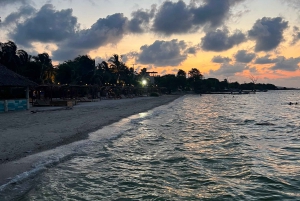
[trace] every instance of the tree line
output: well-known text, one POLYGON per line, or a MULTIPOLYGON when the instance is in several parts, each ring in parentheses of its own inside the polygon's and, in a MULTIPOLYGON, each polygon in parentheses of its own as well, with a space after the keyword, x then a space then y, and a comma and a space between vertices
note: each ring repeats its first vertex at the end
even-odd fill
MULTIPOLYGON (((46 84, 62 84, 85 85, 95 85, 104 86, 108 85, 119 86, 142 86, 141 80, 149 78, 147 71, 147 68, 142 68, 140 72, 136 72, 133 67, 128 67, 118 54, 112 55, 108 60, 97 63, 87 55, 80 55, 72 60, 65 61, 54 66, 48 53, 43 53, 33 56, 29 54, 24 50, 18 49, 16 44, 12 41, 9 41, 4 43, 0 42, 0 63, 15 72, 41 85, 46 84)), ((255 89, 262 90, 271 90, 276 89, 276 86, 271 84, 258 84, 253 81, 249 83, 240 84, 236 82, 231 83, 226 80, 220 81, 215 78, 209 78, 205 79, 202 73, 196 68, 192 68, 190 71, 178 70, 177 74, 169 74, 155 77, 155 83, 152 83, 154 88, 155 87, 165 88, 167 92, 179 91, 188 91, 192 90, 198 93, 205 93, 230 90, 251 90, 255 89)))

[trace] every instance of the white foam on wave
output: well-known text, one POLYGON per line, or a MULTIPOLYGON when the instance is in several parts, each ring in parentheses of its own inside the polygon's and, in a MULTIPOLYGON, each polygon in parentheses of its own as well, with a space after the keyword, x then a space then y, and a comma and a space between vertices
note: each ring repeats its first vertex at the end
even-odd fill
POLYGON ((22 189, 27 189, 31 187, 21 185, 28 185, 27 181, 39 175, 46 170, 77 155, 82 154, 82 150, 89 147, 98 142, 105 140, 112 140, 122 136, 122 134, 131 129, 134 122, 140 122, 148 118, 153 114, 150 112, 143 112, 145 113, 140 113, 121 120, 120 121, 104 127, 94 132, 90 133, 88 139, 75 142, 55 148, 54 149, 31 155, 16 161, 10 162, 6 164, 1 164, 14 169, 19 167, 16 167, 24 164, 28 165, 29 163, 31 168, 27 171, 23 172, 12 178, 8 178, 8 182, 0 186, 0 199, 4 197, 6 201, 14 198, 18 193, 22 193, 22 189))
POLYGON ((30 189, 33 184, 29 181, 49 168, 54 166, 62 162, 67 160, 73 156, 79 153, 80 147, 87 146, 91 143, 87 140, 82 141, 73 143, 69 145, 58 147, 54 149, 32 155, 3 165, 9 168, 18 168, 17 166, 23 165, 26 166, 30 165, 29 170, 21 173, 12 178, 8 178, 9 182, 4 184, 0 186, 0 200, 4 199, 7 200, 12 200, 16 197, 22 195, 26 189, 30 189))

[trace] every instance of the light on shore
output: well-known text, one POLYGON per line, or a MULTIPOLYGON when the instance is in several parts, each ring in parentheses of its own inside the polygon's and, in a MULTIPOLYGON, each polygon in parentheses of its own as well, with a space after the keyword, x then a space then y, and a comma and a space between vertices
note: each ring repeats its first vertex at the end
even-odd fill
POLYGON ((144 87, 147 83, 147 81, 146 80, 142 80, 142 84, 144 87))

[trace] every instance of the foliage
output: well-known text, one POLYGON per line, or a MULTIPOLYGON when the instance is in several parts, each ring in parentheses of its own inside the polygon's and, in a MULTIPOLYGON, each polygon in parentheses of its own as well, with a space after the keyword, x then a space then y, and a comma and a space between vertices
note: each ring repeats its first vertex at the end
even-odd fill
POLYGON ((159 93, 155 92, 151 92, 150 95, 152 97, 159 97, 159 93))
MULTIPOLYGON (((258 78, 250 74, 250 83, 239 84, 238 82, 229 82, 225 78, 222 82, 215 78, 210 78, 204 79, 203 74, 196 68, 192 68, 188 73, 181 69, 179 69, 176 75, 170 74, 155 77, 154 83, 150 83, 150 78, 146 68, 141 69, 139 73, 135 72, 133 68, 128 68, 119 55, 115 54, 106 61, 96 64, 94 59, 92 59, 87 55, 80 55, 73 59, 61 63, 54 67, 50 56, 46 53, 42 53, 34 56, 30 55, 24 50, 18 50, 17 45, 11 41, 4 43, 0 43, 0 63, 6 66, 10 69, 22 75, 39 84, 66 84, 83 85, 112 86, 135 86, 142 87, 141 80, 146 79, 148 82, 147 87, 161 88, 159 92, 170 93, 177 91, 193 91, 197 93, 205 93, 246 90, 273 90, 277 89, 275 85, 269 84, 264 84, 256 83, 258 78)), ((151 93, 155 97, 159 93, 151 93)))

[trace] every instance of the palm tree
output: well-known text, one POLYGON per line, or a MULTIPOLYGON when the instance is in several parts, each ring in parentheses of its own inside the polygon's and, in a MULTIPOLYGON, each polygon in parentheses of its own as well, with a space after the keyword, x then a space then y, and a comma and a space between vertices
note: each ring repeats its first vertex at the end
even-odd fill
POLYGON ((17 64, 18 58, 16 54, 17 52, 17 46, 13 41, 9 41, 5 43, 1 43, 0 64, 1 63, 7 67, 8 68, 16 72, 18 71, 18 66, 17 64))
POLYGON ((186 72, 184 70, 180 69, 179 69, 177 73, 177 76, 176 76, 179 88, 181 89, 179 90, 182 90, 186 88, 186 72))
POLYGON ((26 51, 21 49, 22 50, 17 50, 16 54, 18 57, 21 64, 21 65, 25 65, 26 63, 30 62, 30 61, 32 57, 32 56, 27 53, 26 51))
POLYGON ((111 71, 107 62, 106 61, 102 61, 102 62, 97 64, 96 69, 96 74, 99 75, 99 76, 101 80, 101 84, 104 83, 108 82, 108 83, 110 82, 112 77, 111 75, 111 71))
POLYGON ((142 68, 139 74, 139 79, 138 77, 140 83, 142 80, 146 80, 147 83, 149 83, 150 79, 150 77, 148 73, 147 72, 147 68, 142 68))
POLYGON ((76 74, 78 81, 77 79, 77 84, 91 84, 93 75, 94 75, 96 69, 95 66, 95 60, 90 58, 90 56, 86 55, 80 55, 74 59, 72 63, 73 63, 74 70, 76 70, 76 74))
POLYGON ((107 61, 110 63, 110 68, 112 69, 113 73, 115 73, 117 76, 117 84, 121 83, 120 82, 120 78, 122 73, 127 69, 129 68, 121 61, 120 62, 119 55, 115 54, 107 61))
POLYGON ((54 80, 54 74, 55 70, 53 68, 52 61, 48 53, 41 53, 43 54, 38 54, 38 55, 33 57, 33 58, 35 61, 35 62, 39 63, 41 67, 40 72, 40 76, 39 78, 43 85, 46 79, 47 82, 53 82, 54 80))
POLYGON ((28 70, 27 68, 29 63, 30 63, 32 56, 28 54, 25 50, 17 50, 17 53, 16 54, 18 58, 18 64, 19 68, 18 69, 18 73, 19 73, 24 76, 26 76, 26 71, 28 70))
POLYGON ((55 77, 55 81, 61 84, 69 84, 73 82, 73 71, 71 63, 71 61, 67 61, 63 63, 58 65, 56 69, 56 73, 57 72, 55 77))

